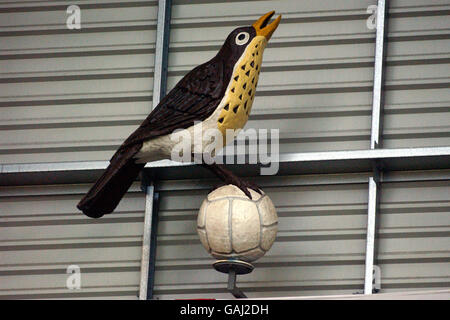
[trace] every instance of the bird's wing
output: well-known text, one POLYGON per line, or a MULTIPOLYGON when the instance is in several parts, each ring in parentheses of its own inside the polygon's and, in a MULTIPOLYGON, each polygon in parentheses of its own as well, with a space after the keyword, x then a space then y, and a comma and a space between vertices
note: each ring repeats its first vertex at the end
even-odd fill
POLYGON ((183 78, 179 82, 161 101, 143 122, 139 128, 133 132, 121 146, 117 152, 125 152, 131 145, 141 144, 145 141, 163 135, 171 133, 176 129, 184 129, 193 125, 195 121, 202 121, 212 114, 220 102, 224 94, 229 79, 225 79, 224 65, 218 59, 214 58, 208 62, 197 67, 191 71, 183 78))

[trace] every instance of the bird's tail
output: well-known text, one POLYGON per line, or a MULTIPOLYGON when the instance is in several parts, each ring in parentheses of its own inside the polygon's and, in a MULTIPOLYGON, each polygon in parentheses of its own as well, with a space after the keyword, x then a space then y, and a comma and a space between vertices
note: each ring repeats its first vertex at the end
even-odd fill
POLYGON ((135 163, 135 159, 133 157, 136 152, 134 150, 130 150, 124 154, 117 152, 110 161, 110 163, 106 170, 89 191, 80 201, 77 206, 86 215, 93 218, 99 218, 105 214, 111 213, 116 207, 122 198, 138 175, 141 170, 145 165, 140 163, 139 164, 135 163))

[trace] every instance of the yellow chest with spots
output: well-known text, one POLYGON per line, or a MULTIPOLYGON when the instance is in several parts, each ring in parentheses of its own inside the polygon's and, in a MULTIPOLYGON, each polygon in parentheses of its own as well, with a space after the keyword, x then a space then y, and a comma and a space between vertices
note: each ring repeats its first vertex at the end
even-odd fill
POLYGON ((248 119, 252 106, 260 72, 263 54, 267 41, 264 36, 256 36, 248 45, 245 51, 234 67, 233 74, 222 102, 223 107, 219 115, 217 125, 223 136, 225 142, 226 132, 227 129, 238 130, 244 127, 248 119))

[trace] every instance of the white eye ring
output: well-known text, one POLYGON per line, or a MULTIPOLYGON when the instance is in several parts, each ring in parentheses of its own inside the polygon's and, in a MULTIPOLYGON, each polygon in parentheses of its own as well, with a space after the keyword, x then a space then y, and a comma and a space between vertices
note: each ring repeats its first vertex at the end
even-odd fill
POLYGON ((237 45, 242 45, 247 43, 250 37, 249 33, 245 32, 240 32, 236 37, 236 39, 235 40, 237 45))

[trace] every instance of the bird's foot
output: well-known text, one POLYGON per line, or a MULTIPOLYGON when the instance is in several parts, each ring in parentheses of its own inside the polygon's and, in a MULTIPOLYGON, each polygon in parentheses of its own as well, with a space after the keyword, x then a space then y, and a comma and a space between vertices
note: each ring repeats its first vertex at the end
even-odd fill
POLYGON ((240 179, 239 184, 233 184, 235 185, 243 191, 249 199, 252 199, 251 192, 250 194, 249 189, 253 190, 259 194, 262 195, 262 190, 255 184, 249 181, 245 180, 241 180, 240 179))
POLYGON ((228 170, 221 165, 213 163, 215 164, 202 164, 220 178, 225 183, 215 188, 225 185, 231 184, 236 186, 250 199, 252 199, 252 196, 249 190, 253 190, 258 193, 262 195, 262 190, 258 186, 251 182, 242 179, 238 177, 228 170))
POLYGON ((223 186, 231 184, 236 186, 242 191, 243 191, 246 196, 250 199, 252 199, 252 196, 249 190, 250 189, 260 194, 262 194, 262 190, 255 184, 249 181, 241 179, 230 179, 221 184, 215 186, 211 191, 223 186))

